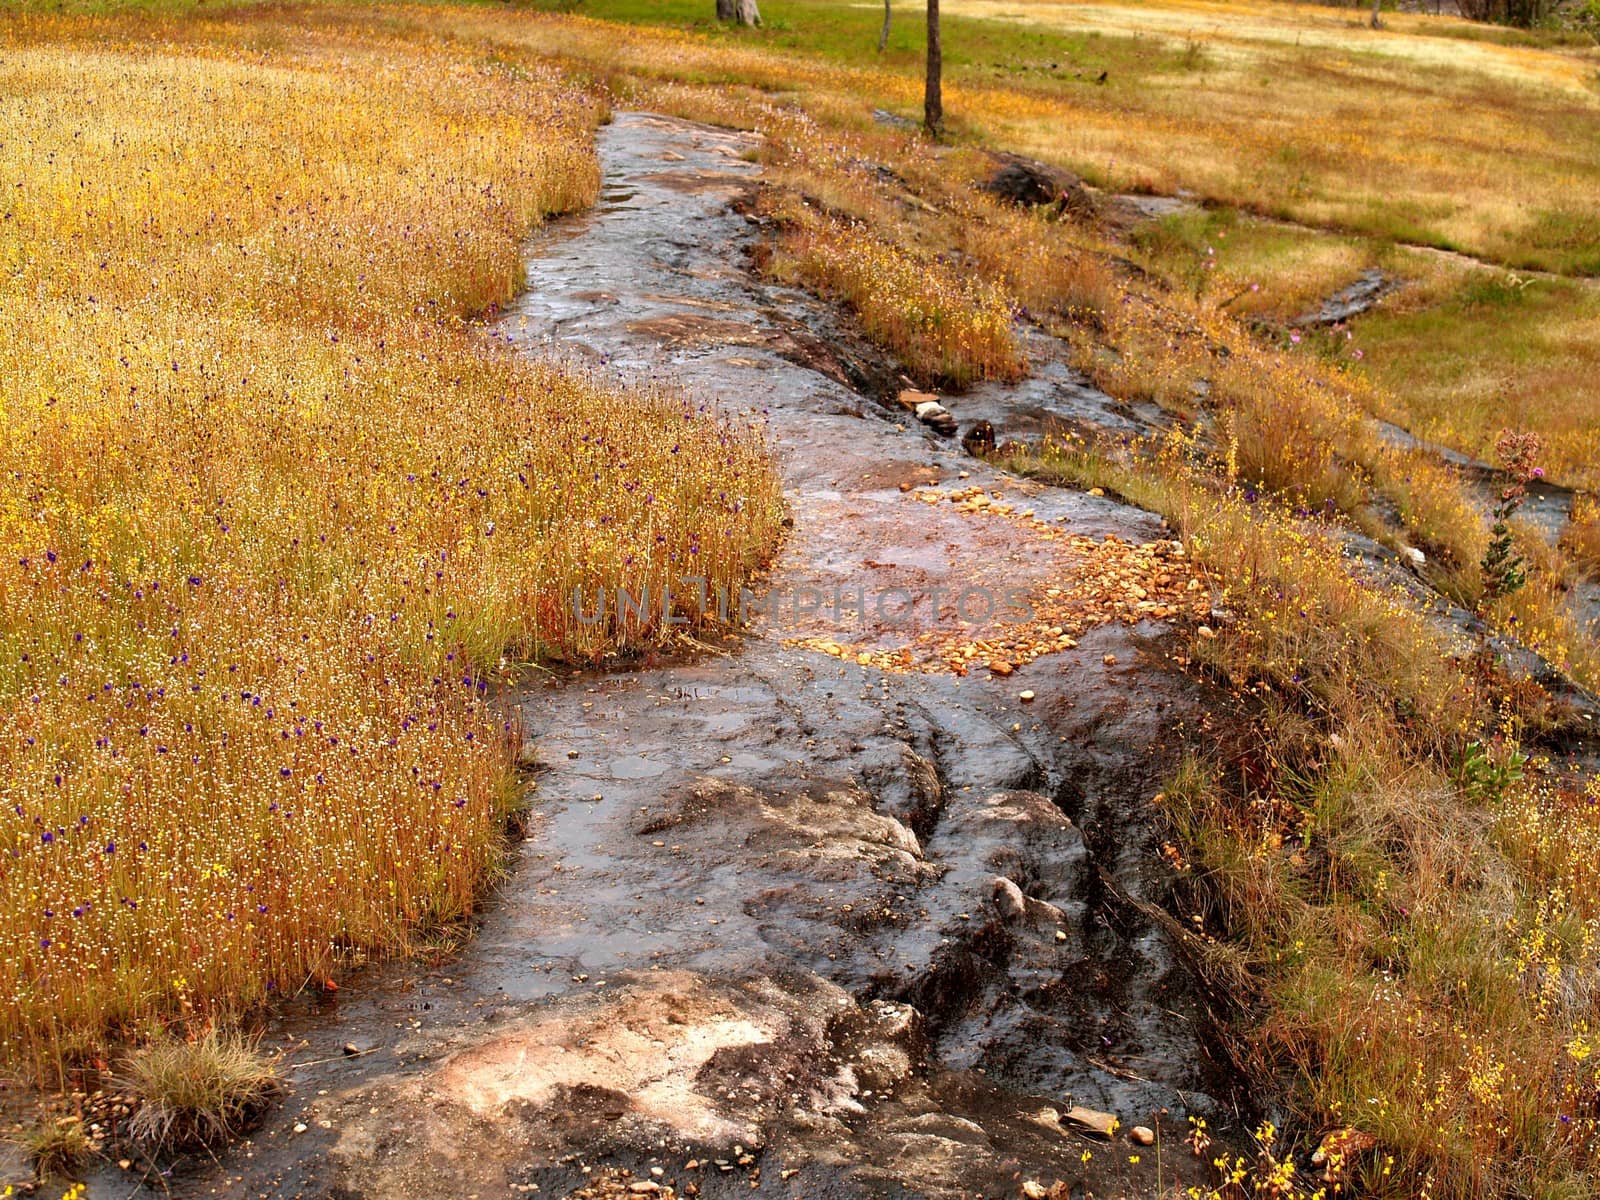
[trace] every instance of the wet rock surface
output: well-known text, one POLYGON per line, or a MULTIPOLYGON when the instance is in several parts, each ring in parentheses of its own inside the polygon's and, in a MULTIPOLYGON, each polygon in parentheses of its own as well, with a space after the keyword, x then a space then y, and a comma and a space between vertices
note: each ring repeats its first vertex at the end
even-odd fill
POLYGON ((1038 330, 1027 330, 1025 344, 1031 376, 1013 385, 981 381, 947 403, 964 431, 979 422, 988 421, 998 442, 1034 444, 1051 434, 1074 432, 1104 444, 1164 434, 1173 425, 1173 417, 1151 401, 1124 402, 1095 387, 1081 372, 1069 365, 1070 349, 1058 339, 1038 330))
MULTIPOLYGON (((751 228, 735 207, 755 177, 742 136, 642 114, 621 114, 599 137, 609 187, 598 210, 541 234, 530 250, 529 286, 499 330, 531 350, 592 360, 600 370, 666 381, 730 408, 766 409, 795 524, 769 582, 767 608, 747 634, 689 658, 658 658, 621 671, 542 674, 515 697, 535 769, 521 843, 472 940, 452 956, 375 967, 346 989, 290 1002, 272 1040, 292 1039, 293 1098, 215 1168, 168 1180, 177 1194, 344 1198, 551 1195, 1017 1196, 1027 1182, 1085 1197, 1150 1195, 1202 1168, 1180 1145, 1187 1114, 1203 1115, 1225 1139, 1242 1105, 1181 937, 1156 913, 1170 898, 1153 795, 1185 744, 1208 735, 1218 702, 1168 662, 1180 643, 1159 620, 1097 622, 1068 647, 1007 670, 883 672, 794 642, 824 631, 848 644, 893 645, 955 618, 932 590, 1044 588, 1061 561, 1041 548, 1040 527, 1140 544, 1169 536, 1156 518, 1106 499, 1028 485, 981 463, 898 407, 854 391, 845 371, 813 369, 801 343, 836 318, 807 297, 754 279, 743 260, 751 228), (1028 506, 1029 521, 995 519, 955 504, 919 503, 910 488, 979 486, 1028 506), (1121 1117, 1110 1143, 1066 1116, 1075 1106, 1121 1117), (1134 1125, 1161 1131, 1164 1157, 1125 1140, 1134 1125), (813 604, 810 590, 865 595, 860 605, 813 604), (914 602, 876 603, 897 588, 914 602)), ((979 390, 950 404, 961 425, 988 419, 1003 439, 1047 408, 1098 404, 1062 372, 1012 390, 979 390)))
POLYGON ((1317 309, 1304 314, 1292 322, 1293 326, 1304 328, 1336 325, 1369 311, 1385 297, 1402 287, 1400 280, 1379 269, 1364 270, 1354 281, 1325 298, 1317 309))

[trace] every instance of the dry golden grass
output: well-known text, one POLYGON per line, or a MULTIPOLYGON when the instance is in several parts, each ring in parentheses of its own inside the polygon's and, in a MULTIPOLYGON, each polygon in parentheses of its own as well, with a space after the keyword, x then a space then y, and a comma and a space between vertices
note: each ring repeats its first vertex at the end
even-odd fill
MULTIPOLYGON (((1226 301, 1248 269, 1230 278, 1227 264, 1207 272, 1203 255, 1193 285, 1168 288, 1119 277, 1113 261, 1118 249, 1093 230, 1006 208, 973 189, 991 167, 987 156, 972 150, 936 153, 916 135, 859 121, 861 104, 834 96, 825 67, 801 108, 780 106, 736 88, 618 80, 647 104, 762 131, 771 182, 806 199, 801 213, 820 208, 830 220, 867 226, 879 254, 892 253, 901 264, 942 258, 963 267, 968 278, 1000 288, 1017 308, 1065 333, 1079 345, 1078 364, 1094 381, 1118 398, 1152 400, 1186 421, 1206 408, 1216 417, 1220 447, 1238 481, 1286 497, 1301 511, 1345 513, 1376 533, 1389 536, 1367 506, 1375 496, 1388 502, 1401 518, 1403 539, 1429 553, 1429 578, 1455 600, 1473 607, 1480 601, 1486 522, 1468 487, 1430 454, 1397 451, 1368 415, 1397 416, 1398 392, 1367 376, 1342 336, 1337 354, 1312 355, 1312 337, 1264 344, 1226 301)), ((1600 665, 1567 607, 1561 563, 1544 561, 1513 605, 1498 605, 1489 615, 1537 642, 1540 652, 1587 684, 1600 683, 1600 665)), ((890 348, 909 355, 905 331, 893 332, 895 296, 905 290, 894 271, 880 271, 855 286, 884 298, 884 310, 866 329, 890 348)), ((1348 262, 1390 261, 1356 239, 1327 239, 1344 248, 1328 256, 1312 255, 1291 277, 1300 279, 1299 296, 1315 296, 1317 272, 1348 262)), ((1276 248, 1247 223, 1242 258, 1270 267, 1276 248)), ((919 348, 912 362, 931 377, 940 359, 919 348)), ((569 29, 567 53, 598 53, 569 29)), ((1277 304, 1297 293, 1274 287, 1277 304)), ((833 288, 816 265, 811 280, 833 288)), ((1223 220, 1216 233, 1241 226, 1223 220)), ((626 29, 629 40, 650 36, 626 29)))
MULTIPOLYGON (((1593 219, 1574 198, 1600 184, 1600 156, 1584 151, 1600 102, 1592 84, 1596 53, 1476 43, 1446 36, 1457 22, 1411 17, 1376 35, 1344 11, 1319 7, 1169 0, 1141 5, 1032 3, 1004 10, 1007 16, 1047 30, 1134 35, 1192 54, 1193 66, 1098 90, 1019 82, 1007 93, 976 91, 952 101, 990 139, 1076 168, 1106 185, 1172 192, 1181 187, 1256 212, 1469 251, 1511 264, 1593 272, 1600 270, 1593 219)), ((1003 7, 978 0, 957 0, 951 12, 999 15, 1003 7)))
POLYGON ((163 1041, 139 1048, 127 1061, 121 1074, 138 1104, 128 1131, 131 1139, 153 1153, 199 1148, 224 1142, 244 1131, 286 1086, 275 1066, 243 1035, 210 1029, 189 1041, 163 1041))
MULTIPOLYGON (((1128 69, 1124 87, 1046 81, 1026 63, 990 72, 976 62, 955 68, 951 111, 987 140, 1064 162, 1114 186, 1188 187, 1243 208, 1352 227, 1366 237, 1200 214, 1177 239, 1165 272, 1202 315, 1211 309, 1246 319, 1293 317, 1370 265, 1422 279, 1357 328, 1354 337, 1306 335, 1299 353, 1324 355, 1338 366, 1358 368, 1374 386, 1342 382, 1334 405, 1291 381, 1291 419, 1280 428, 1270 403, 1249 402, 1238 420, 1243 469, 1342 505, 1373 483, 1405 513, 1412 538, 1445 553, 1452 593, 1471 599, 1473 547, 1483 532, 1457 488, 1432 472, 1427 490, 1407 482, 1417 471, 1393 468, 1382 441, 1360 430, 1349 444, 1354 414, 1370 411, 1430 438, 1483 456, 1506 424, 1536 430, 1546 437, 1548 471, 1557 479, 1586 485, 1599 457, 1589 404, 1593 293, 1571 284, 1536 285, 1563 298, 1530 307, 1524 320, 1505 312, 1449 313, 1407 324, 1407 307, 1444 294, 1430 289, 1441 278, 1454 288, 1461 273, 1449 261, 1388 246, 1387 238, 1450 243, 1512 261, 1588 270, 1582 255, 1595 243, 1575 198, 1600 166, 1581 129, 1592 127, 1594 54, 1590 50, 1501 45, 1449 20, 1399 16, 1377 37, 1345 13, 1324 8, 1155 2, 1141 6, 1031 4, 990 14, 1020 30, 1088 31, 1106 36, 1069 46, 1077 61, 1100 61, 1128 69), (1177 62, 1116 42, 1116 31, 1182 52, 1177 62), (1350 479, 1339 462, 1347 454, 1367 478, 1350 479)), ((815 42, 827 60, 682 32, 561 21, 540 27, 553 48, 584 63, 601 59, 651 83, 636 93, 682 111, 762 129, 780 143, 804 140, 766 97, 796 97, 827 128, 840 169, 852 161, 893 163, 937 214, 909 213, 858 170, 827 170, 828 156, 808 153, 805 168, 781 177, 831 210, 865 220, 877 235, 925 255, 957 250, 977 274, 1001 284, 1024 312, 1074 312, 1084 324, 1118 305, 1094 237, 1044 235, 1037 219, 997 216, 981 197, 953 194, 951 180, 981 171, 968 151, 938 162, 912 137, 872 126, 869 104, 916 111, 916 79, 897 62, 887 70, 847 67, 832 61, 835 47, 804 29, 785 39, 803 47, 815 42), (726 81, 715 99, 690 81, 726 81)), ((1182 414, 1197 410, 1196 380, 1210 383, 1215 364, 1180 342, 1175 348, 1169 321, 1146 337, 1098 338, 1082 364, 1114 395, 1151 398, 1182 414)), ((1268 402, 1279 385, 1269 370, 1231 368, 1223 386, 1268 402)), ((775 166, 788 167, 787 150, 769 152, 775 166)), ((983 5, 957 6, 957 15, 989 12, 983 5)))
POLYGON ((68 1177, 81 1169, 94 1153, 93 1143, 81 1118, 75 1115, 60 1116, 53 1112, 45 1112, 36 1124, 26 1130, 19 1139, 20 1147, 38 1179, 44 1182, 61 1175, 68 1177))
POLYGON ((1022 375, 1025 363, 1020 343, 1013 331, 1011 305, 1003 291, 992 284, 966 276, 940 260, 924 258, 876 235, 861 223, 820 216, 800 206, 779 214, 786 226, 779 255, 770 266, 776 275, 843 299, 854 309, 866 334, 892 351, 922 382, 960 386, 982 379, 1014 379, 1022 375))
POLYGON ((1106 487, 1167 518, 1210 580, 1218 606, 1240 618, 1225 638, 1201 639, 1196 648, 1221 673, 1240 686, 1259 680, 1331 709, 1354 699, 1399 697, 1419 719, 1419 732, 1441 746, 1468 729, 1477 712, 1474 688, 1463 688, 1451 645, 1434 632, 1403 589, 1386 589, 1361 576, 1346 548, 1318 512, 1306 512, 1258 490, 1225 461, 1219 463, 1192 437, 1175 431, 1154 447, 1137 444, 1115 457, 1072 440, 1051 439, 1036 453, 1020 452, 1012 462, 1024 472, 1069 483, 1106 487))
MULTIPOLYGON (((1193 645, 1195 657, 1269 707, 1248 758, 1226 777, 1198 769, 1170 792, 1169 810, 1215 904, 1213 918, 1267 1002, 1268 1017, 1249 1042, 1268 1075, 1285 1068, 1303 1082, 1296 1097, 1308 1123, 1353 1123, 1383 1140, 1362 1184, 1378 1195, 1590 1194, 1600 1081, 1592 1068, 1593 996, 1567 984, 1597 970, 1583 854, 1592 836, 1583 780, 1519 767, 1518 738, 1553 718, 1539 689, 1509 684, 1465 655, 1472 643, 1432 626, 1406 591, 1375 585, 1343 550, 1327 511, 1361 514, 1374 493, 1389 499, 1454 596, 1476 603, 1487 522, 1463 485, 1431 455, 1396 450, 1367 418, 1395 403, 1381 383, 1250 335, 1221 303, 1230 294, 1198 263, 1192 285, 1170 291, 1119 278, 1092 234, 987 210, 968 188, 979 164, 960 152, 933 159, 905 135, 872 128, 842 92, 855 82, 873 99, 895 92, 895 79, 821 66, 808 76, 780 54, 720 46, 714 63, 692 36, 667 34, 652 57, 634 48, 654 35, 618 32, 652 102, 764 130, 782 184, 912 254, 947 253, 1043 318, 1088 306, 1093 319, 1076 322, 1081 365, 1116 396, 1152 398, 1182 416, 1209 409, 1219 433, 1207 449, 1180 441, 1128 464, 1059 446, 1031 465, 1048 476, 1109 487, 1169 517, 1235 619, 1193 645), (818 126, 791 132, 792 112, 731 88, 712 93, 688 80, 710 76, 781 89, 802 99, 818 126), (1090 287, 1061 265, 1096 262, 1090 287), (860 166, 888 164, 908 189, 860 166)), ((1128 105, 1176 103, 1176 87, 1145 102, 1112 95, 1097 120, 1036 94, 960 91, 975 126, 992 131, 999 108, 1049 156, 1067 138, 1107 139, 1219 180, 1251 170, 1270 192, 1282 167, 1261 165, 1289 133, 1261 119, 1259 103, 1223 118, 1189 94, 1183 120, 1128 120, 1128 105), (1255 143, 1216 145, 1232 122, 1253 124, 1255 143)), ((1325 145, 1314 168, 1331 194, 1355 162, 1354 188, 1415 188, 1444 124, 1422 136, 1415 123, 1452 88, 1459 107, 1479 85, 1448 68, 1425 72, 1418 87, 1438 94, 1413 108, 1409 94, 1394 124, 1422 148, 1415 163, 1399 163, 1398 141, 1364 144, 1395 92, 1393 64, 1311 63, 1298 68, 1345 90, 1360 78, 1373 94, 1354 104, 1354 134, 1329 146, 1330 123, 1293 130, 1325 145)), ((1564 612, 1551 560, 1520 593, 1497 602, 1489 617, 1588 679, 1600 677, 1564 612)), ((1278 294, 1285 310, 1369 255, 1365 243, 1352 242, 1296 260, 1300 289, 1278 294)), ((1279 1196, 1314 1192, 1277 1156, 1259 1180, 1279 1196)), ((1481 234, 1501 215, 1499 193, 1485 207, 1454 210, 1481 234)), ((586 26, 561 24, 564 54, 592 57, 586 26)), ((1497 162, 1511 162, 1506 124, 1494 119, 1464 140, 1500 139, 1497 162)), ((1467 62, 1500 61, 1497 50, 1465 55, 1467 62)), ((1588 99, 1567 91, 1562 102, 1587 111, 1588 99)), ((1243 304, 1240 316, 1273 315, 1243 304)))
MULTIPOLYGON (((1594 1056, 1597 831, 1592 781, 1519 760, 1520 739, 1554 717, 1538 689, 1505 682, 1422 616, 1408 597, 1357 572, 1326 517, 1386 496, 1457 598, 1476 602, 1485 520, 1432 457, 1393 450, 1366 418, 1403 403, 1378 379, 1253 338, 1231 314, 1273 315, 1227 292, 1202 262, 1172 291, 1124 278, 1095 234, 1000 210, 969 188, 983 163, 967 151, 937 154, 866 116, 871 103, 912 111, 918 86, 909 71, 850 68, 716 37, 484 10, 393 8, 382 55, 413 56, 402 30, 448 31, 484 52, 472 60, 491 81, 529 70, 532 47, 560 55, 654 106, 763 130, 773 179, 810 203, 817 280, 852 298, 880 340, 940 372, 950 351, 893 310, 922 285, 905 264, 935 264, 969 313, 1016 305, 1073 332, 1083 366, 1117 396, 1153 398, 1184 417, 1208 409, 1220 432, 1206 449, 1179 437, 1127 463, 1059 445, 1025 467, 1114 489, 1169 517, 1234 617, 1192 654, 1265 705, 1260 733, 1229 771, 1198 762, 1168 792, 1168 807, 1226 933, 1271 1013, 1250 1042, 1265 1066, 1294 1072, 1308 1121, 1358 1124, 1385 1144, 1364 1184, 1377 1196, 1593 1195, 1600 1087, 1594 1056), (882 269, 852 275, 844 251, 865 249, 882 269)), ((210 369, 156 302, 139 298, 137 269, 119 306, 161 333, 137 374, 137 410, 110 356, 92 380, 125 425, 197 431, 169 450, 149 433, 96 459, 86 401, 17 407, 45 435, 6 450, 34 479, 66 463, 92 482, 57 471, 63 518, 18 544, 72 547, 1 576, 53 641, 9 654, 13 711, 39 702, 39 728, 88 732, 87 694, 114 719, 107 750, 138 747, 140 759, 84 750, 112 816, 130 781, 161 795, 177 774, 155 747, 195 749, 179 721, 226 733, 237 754, 204 779, 232 822, 149 842, 191 869, 180 879, 74 829, 76 793, 15 841, 38 863, 70 846, 61 879, 114 899, 135 867, 187 906, 112 912, 155 949, 158 970, 136 977, 170 1005, 206 1007, 214 994, 175 974, 176 952, 215 938, 263 969, 212 971, 207 987, 240 989, 319 964, 303 947, 349 929, 334 901, 363 855, 414 867, 448 843, 483 846, 505 764, 491 713, 456 679, 448 645, 482 665, 507 646, 571 642, 557 606, 528 622, 528 561, 488 547, 488 521, 550 549, 556 579, 617 583, 640 559, 621 532, 563 525, 553 500, 531 518, 489 448, 459 478, 501 479, 486 497, 415 469, 415 444, 456 446, 467 410, 507 422, 483 445, 541 446, 560 406, 619 413, 615 396, 492 354, 457 328, 408 324, 384 303, 341 325, 360 289, 329 305, 338 348, 285 312, 268 329, 321 371, 310 390, 274 375, 237 422, 205 423, 172 380, 210 369), (438 804, 408 809, 405 845, 345 843, 330 800, 372 794, 415 764, 467 797, 464 832, 438 804), (280 848, 310 872, 272 878, 269 906, 290 899, 311 916, 286 934, 234 933, 259 859, 207 861, 214 844, 280 848), (400 728, 398 747, 368 736, 356 767, 313 736, 320 712, 361 696, 360 734, 400 728), (330 451, 323 460, 252 465, 240 429, 248 419, 330 451), (231 475, 178 470, 214 444, 264 504, 218 510, 209 499, 231 475), (346 409, 397 394, 355 442, 318 415, 319 386, 346 409), (111 616, 90 627, 91 647, 134 647, 115 681, 71 639, 92 596, 111 616), (340 522, 399 511, 397 558, 340 522), (87 502, 93 479, 112 479, 134 500, 108 516, 87 502), (192 545, 226 564, 185 591, 192 545), (334 484, 345 462, 378 462, 360 493, 334 484), (444 540, 449 563, 422 570, 417 548, 444 540), (260 678, 211 690, 233 659, 260 678), (385 418, 414 405, 428 418, 391 434, 385 418), (110 547, 78 583, 79 544, 110 547), (249 654, 198 657, 236 637, 249 654), (251 530, 248 554, 215 530, 251 530), (130 547, 144 549, 140 575, 120 566, 130 547), (255 788, 279 807, 234 803, 255 788), (338 785, 307 789, 313 769, 338 785)), ((1163 2, 1142 6, 1028 5, 1032 24, 1121 19, 1194 52, 1100 91, 959 72, 946 96, 967 127, 1113 182, 1192 186, 1274 212, 1581 269, 1595 164, 1580 150, 1594 107, 1583 56, 1436 39, 1428 22, 1394 18, 1421 38, 1370 38, 1335 11, 1163 2)), ((1559 599, 1557 558, 1487 615, 1585 679, 1600 669, 1559 599)), ((771 531, 771 494, 751 437, 687 423, 726 444, 751 506, 715 515, 733 535, 721 569, 736 575, 771 531)), ((465 903, 476 862, 448 881, 401 875, 404 903, 383 898, 354 940, 389 945, 407 923, 465 903)), ((1292 259, 1286 307, 1369 253, 1348 242, 1292 259)), ((225 357, 276 360, 282 346, 223 312, 199 330, 225 357)), ((16 749, 17 777, 53 803, 54 744, 16 749)), ((669 402, 656 399, 633 470, 647 474, 673 426, 669 402)), ((303 19, 311 38, 348 44, 359 20, 320 8, 303 19)), ((660 491, 619 525, 692 509, 693 494, 660 491)), ((118 962, 81 953, 70 964, 87 980, 116 978, 118 962)), ((100 990, 100 1011, 148 1011, 156 1002, 100 990)), ((560 452, 610 462, 574 425, 560 452)), ((22 538, 40 508, 14 504, 7 540, 22 538)), ((485 303, 503 294, 492 271, 464 289, 485 303)), ((361 826, 388 834, 393 811, 361 812, 361 826)), ((213 25, 211 56, 226 64, 231 32, 213 25)), ((1233 263, 1247 277, 1281 251, 1233 263)), ((695 527, 667 523, 685 552, 695 527)), ((39 920, 20 899, 8 921, 39 920)))
POLYGON ((1577 487, 1594 487, 1600 479, 1600 416, 1592 402, 1600 369, 1600 289, 1593 281, 1563 280, 1484 267, 1449 256, 1245 216, 1233 210, 1210 210, 1169 217, 1134 232, 1140 261, 1176 288, 1237 316, 1286 325, 1370 268, 1381 268, 1401 283, 1375 310, 1329 332, 1305 332, 1296 352, 1348 365, 1375 385, 1369 397, 1374 412, 1424 438, 1488 461, 1498 432, 1507 426, 1539 432, 1545 444, 1544 465, 1550 478, 1577 487))
POLYGON ((1568 523, 1561 533, 1560 546, 1575 563, 1592 578, 1600 578, 1600 506, 1591 495, 1575 498, 1568 523))
POLYGON ((490 865, 512 787, 510 738, 489 686, 505 655, 595 655, 655 632, 579 626, 570 613, 573 586, 654 587, 686 571, 736 585, 773 544, 781 511, 760 430, 663 394, 628 394, 519 358, 476 331, 467 319, 509 297, 521 279, 520 239, 542 215, 588 203, 598 184, 589 139, 598 106, 535 59, 394 36, 386 12, 299 23, 268 14, 184 27, 26 19, 0 23, 0 173, 15 183, 0 202, 0 463, 9 485, 0 499, 0 777, 7 853, 0 875, 0 1045, 7 1057, 49 1069, 102 1034, 157 1018, 222 1015, 361 954, 403 948, 411 929, 469 913, 490 865))
POLYGON ((1593 845, 1593 805, 1558 778, 1521 778, 1514 745, 1492 741, 1458 752, 1454 768, 1410 758, 1403 735, 1368 711, 1334 720, 1334 749, 1313 762, 1282 761, 1258 790, 1234 778, 1170 791, 1168 807, 1208 868, 1220 923, 1255 956, 1272 1012, 1253 1040, 1257 1054, 1300 1075, 1303 1101, 1324 1120, 1377 1135, 1388 1161, 1367 1171, 1366 1194, 1394 1196, 1582 1195, 1593 1189, 1596 1081, 1592 1063, 1593 996, 1571 983, 1596 971, 1594 906, 1571 888, 1584 886, 1592 867, 1566 858, 1564 844, 1593 845))
POLYGON ((1498 431, 1506 426, 1539 432, 1546 446, 1544 462, 1551 479, 1584 489, 1600 486, 1600 413, 1594 402, 1600 370, 1600 289, 1591 282, 1552 280, 1447 263, 1430 263, 1416 271, 1417 284, 1394 295, 1379 312, 1356 323, 1353 334, 1365 351, 1361 369, 1391 398, 1388 416, 1422 436, 1488 460, 1498 431))
MULTIPOLYGON (((1050 479, 1112 488, 1168 517, 1233 619, 1192 643, 1195 657, 1263 705, 1258 727, 1236 745, 1186 765, 1161 799, 1187 860, 1194 862, 1209 926, 1231 940, 1230 971, 1242 968, 1266 1005, 1242 1047, 1266 1075, 1296 1078, 1299 1104, 1312 1120, 1377 1135, 1381 1152, 1353 1166, 1360 1195, 1456 1197, 1589 1194, 1599 1173, 1600 1077, 1593 1064, 1596 995, 1586 983, 1600 968, 1600 909, 1594 904, 1595 781, 1521 756, 1517 740, 1550 717, 1539 689, 1509 684, 1460 656, 1463 648, 1428 624, 1404 592, 1373 583, 1322 526, 1230 482, 1180 438, 1114 460, 1066 441, 1017 458, 1015 466, 1050 479)), ((1317 1187, 1282 1154, 1251 1163, 1224 1159, 1211 1198, 1242 1194, 1225 1180, 1262 1181, 1273 1195, 1310 1197, 1317 1187)))

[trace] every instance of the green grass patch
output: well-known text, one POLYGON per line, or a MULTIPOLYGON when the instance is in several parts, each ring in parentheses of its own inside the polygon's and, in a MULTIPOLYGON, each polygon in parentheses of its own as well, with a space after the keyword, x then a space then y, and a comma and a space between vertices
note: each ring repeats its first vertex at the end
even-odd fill
POLYGON ((1454 269, 1441 281, 1419 283, 1413 296, 1403 292, 1353 325, 1356 341, 1365 350, 1362 368, 1396 406, 1392 416, 1418 434, 1480 457, 1487 457, 1499 431, 1506 427, 1539 431, 1547 446, 1546 468, 1554 480, 1590 490, 1600 485, 1600 412, 1594 404, 1595 380, 1600 378, 1600 288, 1588 282, 1536 278, 1507 271, 1454 269))

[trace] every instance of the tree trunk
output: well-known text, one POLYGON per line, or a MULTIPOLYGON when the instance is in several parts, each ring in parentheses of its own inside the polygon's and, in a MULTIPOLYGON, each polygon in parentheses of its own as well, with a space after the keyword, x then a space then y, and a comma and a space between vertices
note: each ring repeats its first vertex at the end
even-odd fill
POLYGON ((1372 0, 1372 5, 1370 25, 1373 30, 1379 30, 1382 26, 1380 15, 1380 6, 1381 0, 1372 0))
POLYGON ((878 52, 881 54, 885 52, 888 38, 890 34, 891 18, 891 0, 884 0, 884 18, 878 45, 878 52))
POLYGON ((938 0, 927 0, 927 61, 925 95, 925 126, 928 133, 936 138, 942 136, 944 128, 941 85, 942 61, 938 0))
POLYGON ((743 26, 758 27, 762 24, 758 6, 757 0, 736 0, 737 22, 743 26))
POLYGON ((719 22, 734 21, 736 14, 735 0, 716 0, 716 14, 719 22))

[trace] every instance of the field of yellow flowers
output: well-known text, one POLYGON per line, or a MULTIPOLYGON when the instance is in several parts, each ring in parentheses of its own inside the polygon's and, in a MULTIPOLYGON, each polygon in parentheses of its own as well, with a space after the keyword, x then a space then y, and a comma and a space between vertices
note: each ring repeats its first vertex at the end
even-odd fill
POLYGON ((622 635, 569 620, 571 587, 654 584, 684 568, 735 586, 773 545, 781 510, 759 426, 657 392, 630 392, 510 354, 470 322, 510 296, 521 280, 520 239, 545 216, 589 204, 599 184, 590 141, 598 103, 532 57, 409 38, 370 18, 365 29, 240 15, 178 26, 117 20, 11 16, 0 27, 0 801, 0 1053, 49 1071, 111 1031, 140 1032, 168 1018, 208 1018, 331 973, 347 956, 402 948, 412 931, 468 913, 491 864, 511 791, 515 737, 494 704, 493 676, 506 659, 613 651, 622 635))

